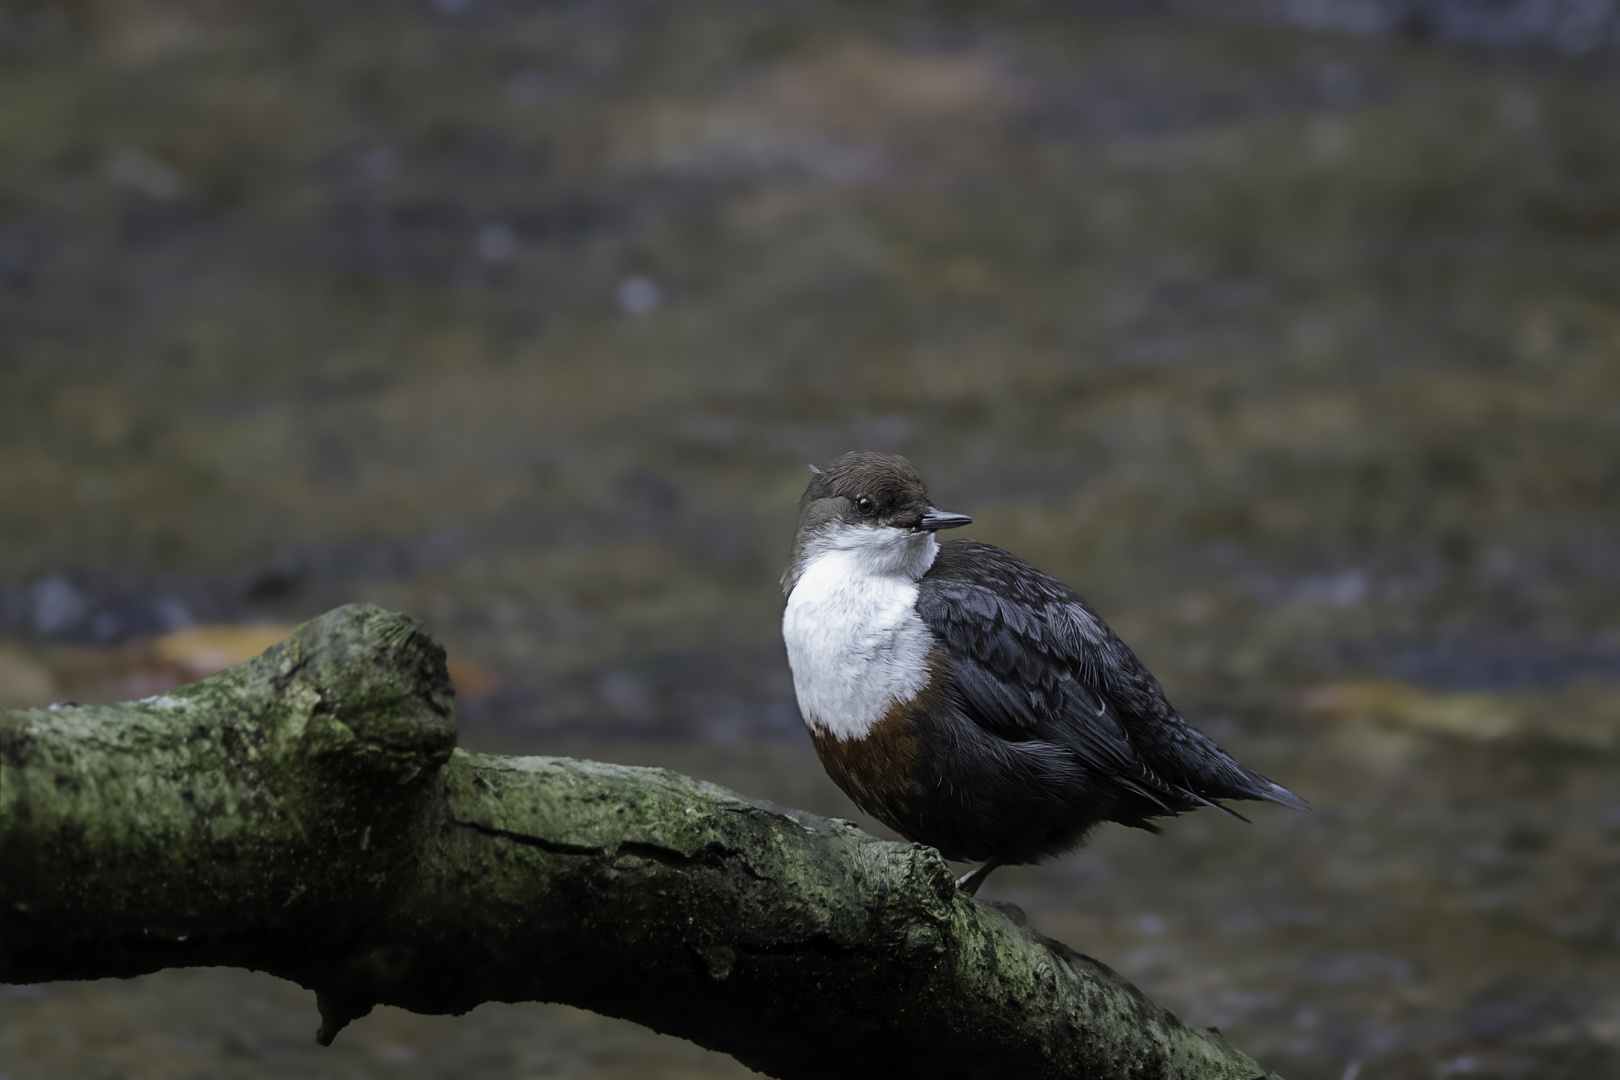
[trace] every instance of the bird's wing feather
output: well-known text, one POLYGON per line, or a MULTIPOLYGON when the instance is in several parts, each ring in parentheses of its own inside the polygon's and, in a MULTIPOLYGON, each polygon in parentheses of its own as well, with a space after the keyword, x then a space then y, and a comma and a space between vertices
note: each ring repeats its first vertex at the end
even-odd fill
POLYGON ((974 721, 1008 739, 1048 739, 1073 748, 1091 765, 1108 773, 1137 775, 1145 766, 1127 731, 1103 673, 1120 666, 1112 646, 1124 647, 1071 589, 998 548, 958 540, 944 546, 934 566, 920 581, 917 612, 944 648, 959 689, 974 721))
POLYGON ((1251 797, 1298 804, 1296 797, 1235 762, 1204 735, 1188 726, 1170 705, 1158 683, 1131 651, 1073 590, 1000 548, 960 539, 942 545, 938 559, 919 582, 918 613, 943 648, 970 717, 982 727, 1010 740, 1043 739, 1067 746, 1093 768, 1110 775, 1173 812, 1220 797, 1251 797))

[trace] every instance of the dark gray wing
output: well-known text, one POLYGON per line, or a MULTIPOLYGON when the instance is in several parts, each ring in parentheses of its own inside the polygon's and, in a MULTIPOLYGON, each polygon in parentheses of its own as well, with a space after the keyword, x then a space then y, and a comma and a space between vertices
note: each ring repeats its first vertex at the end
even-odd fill
POLYGON ((1117 779, 1173 813, 1221 798, 1260 798, 1301 806, 1298 798, 1242 766, 1178 715, 1149 671, 1073 590, 1005 551, 990 545, 960 540, 943 544, 938 559, 919 582, 918 613, 943 648, 970 717, 983 727, 1008 740, 1046 740, 1072 749, 1088 767, 1117 779))

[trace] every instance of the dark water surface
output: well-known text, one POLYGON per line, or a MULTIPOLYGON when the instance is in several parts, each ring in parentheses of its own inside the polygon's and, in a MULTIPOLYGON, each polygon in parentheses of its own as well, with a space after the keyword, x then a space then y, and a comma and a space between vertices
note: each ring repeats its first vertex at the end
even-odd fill
MULTIPOLYGON (((779 640, 779 575, 806 464, 860 446, 911 455, 942 506, 975 515, 974 537, 1004 545, 1080 588, 1154 669, 1183 710, 1236 754, 1314 802, 1311 816, 1259 807, 1252 827, 1207 813, 1170 823, 1163 837, 1106 829, 1087 850, 1041 868, 998 871, 985 895, 1022 904, 1037 927, 1091 954, 1293 1079, 1620 1076, 1620 141, 1620 78, 1601 62, 1167 17, 1079 16, 1060 9, 797 4, 287 3, 248 10, 175 2, 10 6, 0 18, 0 703, 121 697, 180 676, 151 641, 194 624, 294 621, 355 599, 417 614, 448 644, 461 669, 464 745, 670 765, 781 802, 848 816, 803 737, 779 640)), ((705 1076, 742 1073, 731 1060, 590 1015, 540 1006, 486 1006, 459 1020, 381 1010, 320 1050, 308 993, 242 972, 189 970, 124 982, 0 989, 0 1077, 705 1076)))

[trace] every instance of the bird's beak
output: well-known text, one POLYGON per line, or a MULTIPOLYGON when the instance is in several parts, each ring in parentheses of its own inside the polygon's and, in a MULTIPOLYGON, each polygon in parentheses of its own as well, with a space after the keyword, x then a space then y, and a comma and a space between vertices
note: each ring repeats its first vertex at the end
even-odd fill
POLYGON ((972 518, 968 515, 944 511, 931 506, 923 516, 920 523, 920 528, 927 531, 935 531, 963 526, 972 523, 972 518))

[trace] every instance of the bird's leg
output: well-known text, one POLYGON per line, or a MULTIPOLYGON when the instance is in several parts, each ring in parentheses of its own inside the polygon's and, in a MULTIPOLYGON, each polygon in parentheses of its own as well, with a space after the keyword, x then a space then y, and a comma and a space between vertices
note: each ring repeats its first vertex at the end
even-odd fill
POLYGON ((974 870, 958 879, 955 886, 970 896, 975 896, 979 888, 992 871, 1002 864, 998 857, 987 860, 974 870))

